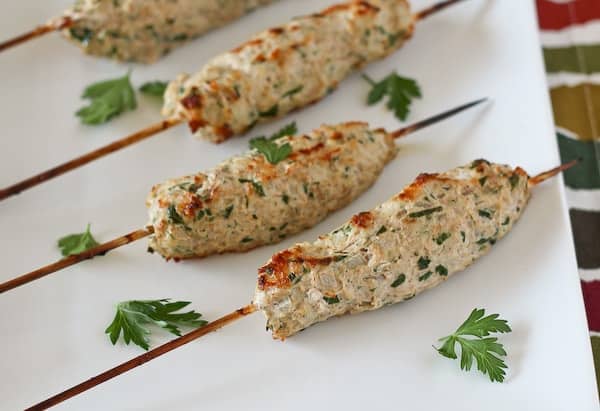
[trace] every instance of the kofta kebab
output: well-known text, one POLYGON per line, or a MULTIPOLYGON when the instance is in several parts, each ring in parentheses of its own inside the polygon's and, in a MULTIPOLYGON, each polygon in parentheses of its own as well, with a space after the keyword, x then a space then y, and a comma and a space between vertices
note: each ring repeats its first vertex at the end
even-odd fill
POLYGON ((309 134, 283 137, 275 141, 278 147, 287 150, 287 156, 274 164, 262 153, 252 150, 224 161, 206 172, 166 181, 153 187, 148 197, 149 223, 147 227, 0 284, 0 293, 7 291, 79 262, 150 235, 149 250, 157 252, 167 259, 197 258, 220 253, 242 251, 277 242, 288 236, 314 226, 332 212, 349 204, 376 181, 386 164, 395 157, 397 150, 394 140, 485 101, 478 100, 447 111, 391 133, 381 129, 370 129, 367 123, 356 122, 320 127, 309 134))
POLYGON ((340 227, 312 242, 298 243, 273 255, 267 263, 258 269, 258 279, 253 302, 217 320, 156 348, 35 405, 31 409, 46 409, 243 317, 259 310, 266 316, 266 328, 271 331, 274 338, 283 340, 312 325, 343 314, 354 314, 407 300, 445 281, 450 275, 463 270, 490 250, 494 243, 508 233, 523 212, 528 202, 531 188, 576 163, 572 162, 530 178, 523 169, 476 160, 471 163, 440 174, 421 174, 408 186, 392 198, 371 210, 357 214, 340 227))
POLYGON ((115 142, 8 187, 0 190, 0 200, 4 199, 94 160, 147 138, 186 121, 195 136, 217 143, 247 131, 259 122, 268 121, 315 102, 336 88, 339 82, 356 69, 367 63, 387 56, 400 47, 412 34, 416 22, 460 0, 446 0, 413 15, 406 0, 370 0, 366 1, 351 1, 330 7, 319 13, 297 18, 286 24, 260 33, 244 44, 211 60, 194 75, 182 74, 170 83, 165 93, 162 113, 167 119, 115 142))
POLYGON ((4 50, 45 34, 56 31, 60 31, 69 40, 81 48, 85 53, 119 60, 146 63, 154 62, 174 49, 210 30, 226 24, 239 18, 254 9, 273 2, 274 0, 131 0, 124 1, 103 0, 78 0, 73 6, 65 11, 62 16, 50 20, 47 24, 40 26, 29 32, 6 41, 0 44, 0 51, 4 50))

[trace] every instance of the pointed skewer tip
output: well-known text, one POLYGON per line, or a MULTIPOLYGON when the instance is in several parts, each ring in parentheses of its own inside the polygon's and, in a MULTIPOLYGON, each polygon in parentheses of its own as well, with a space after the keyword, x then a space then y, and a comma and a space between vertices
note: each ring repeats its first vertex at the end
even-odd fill
POLYGON ((555 176, 561 172, 565 171, 573 167, 582 161, 582 158, 577 158, 566 163, 560 165, 544 172, 540 173, 533 177, 529 178, 529 183, 532 187, 538 185, 546 180, 555 176))
POLYGON ((416 13, 414 17, 416 21, 422 20, 434 14, 463 0, 446 0, 434 4, 416 13))
POLYGON ((428 126, 436 123, 470 108, 478 105, 487 101, 488 97, 484 97, 445 111, 432 116, 392 132, 389 134, 394 138, 400 138, 428 126))

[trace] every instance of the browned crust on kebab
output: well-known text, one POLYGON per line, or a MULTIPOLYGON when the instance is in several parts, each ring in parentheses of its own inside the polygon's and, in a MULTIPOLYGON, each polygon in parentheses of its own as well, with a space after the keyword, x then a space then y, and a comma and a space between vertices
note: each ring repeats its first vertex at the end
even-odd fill
POLYGON ((335 256, 317 257, 304 256, 300 246, 296 246, 289 249, 276 253, 267 264, 259 268, 258 273, 258 288, 264 290, 272 287, 285 288, 289 288, 291 284, 291 274, 297 276, 302 274, 303 266, 328 265, 337 260, 335 256))

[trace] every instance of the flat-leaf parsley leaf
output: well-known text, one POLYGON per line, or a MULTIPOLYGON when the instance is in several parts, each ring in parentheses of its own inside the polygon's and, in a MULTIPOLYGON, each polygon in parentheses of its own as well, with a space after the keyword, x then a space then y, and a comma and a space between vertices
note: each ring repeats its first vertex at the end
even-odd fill
POLYGON ((93 125, 104 123, 125 111, 135 109, 137 105, 135 93, 130 81, 130 74, 129 72, 124 76, 119 78, 107 80, 95 83, 85 88, 82 97, 92 100, 89 105, 78 110, 75 114, 81 119, 82 123, 93 125))
POLYGON ((168 85, 168 82, 156 81, 147 82, 142 85, 139 89, 142 93, 152 96, 160 97, 162 98, 168 85))
POLYGON ((58 240, 58 246, 63 256, 68 256, 81 253, 82 252, 97 246, 99 243, 95 240, 90 231, 90 224, 88 224, 84 233, 72 234, 63 237, 58 240))
POLYGON ((184 301, 171 302, 169 298, 158 300, 132 300, 119 303, 116 308, 116 314, 111 324, 106 328, 105 333, 109 335, 110 340, 114 346, 122 333, 124 341, 128 345, 130 341, 146 350, 150 349, 148 336, 151 332, 147 326, 152 325, 162 328, 177 336, 182 335, 179 326, 197 328, 206 325, 207 321, 200 319, 202 315, 192 310, 184 313, 174 313, 190 304, 190 302, 184 301))
POLYGON ((289 143, 285 143, 281 145, 278 144, 274 141, 283 137, 295 134, 297 131, 297 127, 295 122, 288 124, 278 131, 269 137, 261 136, 251 139, 249 143, 250 148, 254 149, 264 155, 267 160, 272 164, 276 164, 289 156, 293 150, 289 143))
POLYGON ((404 121, 408 116, 413 98, 419 98, 422 96, 420 88, 417 82, 413 79, 401 77, 394 71, 382 80, 377 82, 372 79, 367 75, 363 73, 363 78, 371 84, 372 88, 368 95, 367 102, 368 105, 373 105, 382 100, 384 96, 388 95, 388 101, 386 105, 389 109, 393 111, 396 117, 400 120, 404 121))
POLYGON ((474 309, 465 321, 453 334, 439 339, 444 344, 439 348, 434 348, 442 355, 448 358, 457 359, 455 347, 457 342, 461 349, 461 369, 469 371, 475 358, 478 371, 488 375, 491 381, 503 382, 505 377, 505 371, 508 367, 501 357, 507 355, 502 344, 498 343, 496 337, 488 337, 492 333, 506 333, 512 331, 506 320, 499 319, 499 314, 494 314, 484 317, 485 309, 474 309), (465 338, 465 336, 472 336, 477 338, 465 338))

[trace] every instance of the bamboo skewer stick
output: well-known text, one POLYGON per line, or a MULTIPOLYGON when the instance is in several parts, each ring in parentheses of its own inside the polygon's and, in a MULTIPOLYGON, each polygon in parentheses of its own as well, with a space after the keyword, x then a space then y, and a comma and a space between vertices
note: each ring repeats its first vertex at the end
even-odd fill
MULTIPOLYGON (((42 410, 58 404, 72 397, 90 389, 106 381, 126 372, 155 358, 203 336, 209 333, 217 330, 237 320, 257 311, 257 306, 250 304, 218 319, 200 328, 166 343, 139 356, 134 358, 83 382, 27 409, 28 410, 42 410)), ((579 160, 575 160, 541 173, 529 179, 529 183, 534 186, 572 167, 577 164, 579 160)))
MULTIPOLYGON (((30 282, 62 269, 63 269, 113 249, 145 237, 153 233, 153 227, 149 226, 110 241, 79 254, 71 256, 8 281, 4 283, 0 283, 0 294, 12 289, 30 282)), ((389 133, 395 138, 400 138, 423 128, 434 124, 467 109, 484 102, 488 98, 483 98, 440 113, 393 132, 389 133)))
POLYGON ((138 131, 126 137, 71 160, 5 188, 0 189, 0 201, 54 178, 74 169, 89 163, 97 159, 146 139, 160 132, 181 124, 184 120, 177 118, 172 118, 160 122, 138 131))
POLYGON ((415 21, 419 21, 424 19, 434 14, 463 0, 448 0, 442 1, 437 3, 418 12, 414 15, 415 21))
POLYGON ((390 135, 395 139, 401 138, 407 135, 417 131, 428 126, 436 123, 470 108, 474 106, 478 105, 488 100, 487 98, 482 98, 477 100, 470 102, 449 110, 443 112, 412 124, 398 130, 391 132, 390 135))
POLYGON ((44 410, 60 403, 124 373, 162 355, 223 327, 237 320, 245 317, 257 311, 257 307, 253 304, 249 304, 206 325, 168 342, 134 358, 91 378, 31 407, 26 410, 44 410))
POLYGON ((56 22, 38 26, 32 30, 0 43, 0 52, 28 41, 42 36, 46 34, 71 27, 75 21, 69 17, 64 17, 56 22))
MULTIPOLYGON (((184 120, 180 118, 171 118, 143 129, 115 142, 50 169, 5 188, 0 189, 0 201, 40 184, 109 154, 146 139, 178 124, 182 123, 184 120)), ((413 15, 415 21, 421 20, 456 3, 464 0, 446 0, 435 4, 413 15)), ((64 24, 72 25, 73 19, 58 26, 63 28, 64 24)))
POLYGON ((137 230, 77 254, 71 255, 56 262, 43 267, 0 284, 0 294, 33 281, 60 270, 96 256, 104 254, 109 251, 138 240, 152 234, 155 230, 151 225, 143 229, 137 230))
POLYGON ((556 167, 547 171, 541 173, 529 179, 529 183, 532 187, 538 185, 548 179, 553 177, 561 172, 569 169, 579 163, 582 159, 576 159, 569 162, 556 167))

